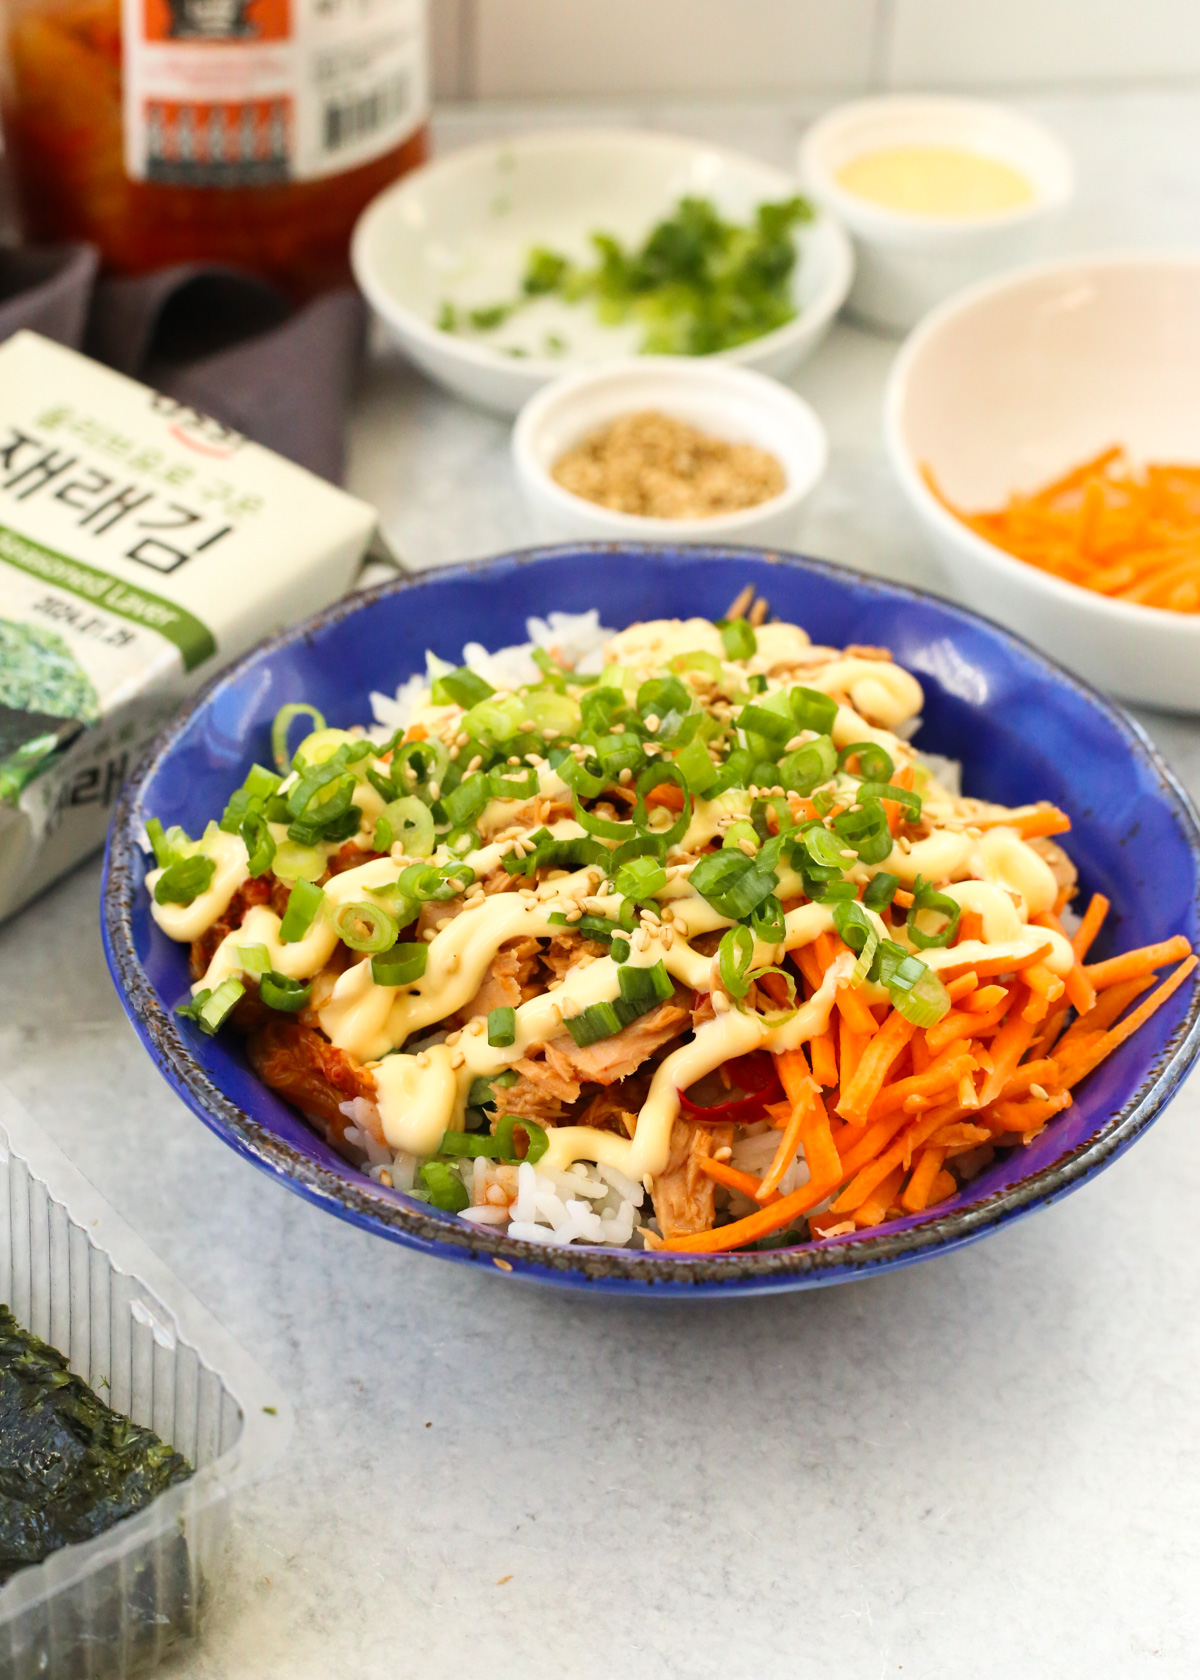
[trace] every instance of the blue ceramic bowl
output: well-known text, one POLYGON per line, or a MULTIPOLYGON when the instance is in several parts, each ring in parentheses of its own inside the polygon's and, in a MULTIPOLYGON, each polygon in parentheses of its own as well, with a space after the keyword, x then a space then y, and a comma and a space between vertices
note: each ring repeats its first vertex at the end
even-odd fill
POLYGON ((234 1037, 205 1038, 170 1013, 187 988, 186 949, 165 939, 152 921, 143 884, 147 864, 136 838, 149 815, 199 833, 255 759, 268 759, 269 723, 282 703, 307 699, 338 725, 370 719, 370 690, 389 691, 423 664, 425 648, 455 660, 468 639, 495 648, 524 640, 527 615, 598 608, 609 627, 661 616, 718 615, 749 581, 781 617, 803 624, 818 642, 886 645, 922 681, 927 701, 918 745, 961 760, 968 791, 1006 804, 1051 799, 1074 820, 1069 844, 1086 892, 1103 890, 1114 906, 1098 955, 1183 932, 1200 948, 1200 833, 1192 806, 1141 729, 1098 694, 992 623, 938 599, 804 558, 726 548, 577 545, 522 553, 399 582, 345 601, 267 642, 210 685, 161 735, 123 797, 110 835, 103 889, 104 938, 111 970, 132 1023, 167 1079, 188 1105, 234 1149, 320 1206, 374 1232, 430 1253, 562 1285, 662 1296, 753 1292, 830 1284, 919 1260, 969 1242, 1075 1188, 1132 1143, 1176 1091, 1200 1044, 1200 987, 1191 981, 1076 1092, 1077 1101, 1030 1146, 997 1161, 952 1202, 856 1236, 779 1250, 708 1257, 530 1245, 467 1224, 374 1183, 348 1165, 252 1074, 234 1037))

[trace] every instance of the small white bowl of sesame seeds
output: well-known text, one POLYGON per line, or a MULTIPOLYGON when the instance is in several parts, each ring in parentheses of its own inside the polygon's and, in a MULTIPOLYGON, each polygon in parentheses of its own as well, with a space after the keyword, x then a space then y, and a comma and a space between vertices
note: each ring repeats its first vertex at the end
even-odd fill
POLYGON ((824 474, 828 452, 823 426, 811 407, 786 386, 762 374, 713 359, 638 356, 565 375, 537 392, 522 408, 511 437, 515 471, 539 537, 547 541, 579 539, 651 539, 690 542, 732 541, 763 546, 785 546, 795 539, 802 503, 824 474))

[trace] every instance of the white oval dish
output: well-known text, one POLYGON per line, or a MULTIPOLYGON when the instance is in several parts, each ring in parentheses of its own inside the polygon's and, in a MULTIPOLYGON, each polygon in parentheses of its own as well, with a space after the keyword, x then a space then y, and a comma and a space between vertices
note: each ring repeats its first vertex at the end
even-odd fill
POLYGON ((949 499, 971 510, 1004 504, 1011 492, 1032 490, 1113 443, 1125 444, 1137 460, 1200 462, 1200 257, 1113 253, 1040 265, 975 288, 936 311, 909 337, 894 365, 884 401, 887 449, 904 491, 928 528, 956 595, 1012 628, 1097 684, 1128 699, 1187 712, 1200 712, 1200 616, 1115 600, 1066 582, 1008 554, 974 533, 942 505, 921 476, 926 462, 949 499))
POLYGON ((849 228, 855 243, 856 271, 847 306, 860 319, 889 331, 905 331, 933 307, 967 285, 1030 258, 1073 192, 1075 170, 1066 148, 1047 128, 1018 112, 993 102, 946 97, 900 95, 860 101, 838 107, 814 123, 801 140, 798 163, 804 187, 849 228), (1003 212, 971 217, 921 215, 891 209, 846 190, 837 180, 838 172, 853 159, 869 152, 907 145, 948 145, 1000 160, 1022 172, 1035 192, 1032 202, 1003 212))
MULTIPOLYGON (((725 216, 746 222, 759 204, 789 198, 797 191, 793 177, 751 159, 683 138, 660 134, 604 130, 551 132, 469 148, 416 171, 372 201, 356 226, 351 252, 355 278, 375 311, 418 365, 454 392, 486 407, 514 413, 534 391, 574 366, 625 357, 638 349, 637 326, 607 327, 596 322, 590 305, 541 298, 487 340, 444 331, 435 324, 443 301, 476 308, 516 296, 530 246, 546 245, 581 261, 592 260, 591 234, 607 230, 627 242, 640 241, 687 193, 711 198, 725 216), (541 352, 549 334, 563 337, 569 348, 558 356, 541 352)), ((800 256, 793 283, 798 316, 779 329, 719 355, 723 359, 784 376, 816 348, 846 296, 854 267, 849 239, 831 218, 821 213, 796 231, 800 256)))
POLYGON ((828 453, 825 431, 811 407, 785 386, 768 377, 715 358, 635 357, 561 377, 532 397, 521 412, 513 432, 512 453, 517 477, 541 540, 598 539, 645 539, 671 541, 735 541, 767 546, 788 544, 795 536, 802 502, 824 474, 828 453), (554 463, 592 432, 626 414, 648 408, 663 412, 725 441, 751 443, 777 456, 787 479, 783 492, 755 506, 703 519, 671 519, 628 514, 586 500, 561 487, 550 474, 554 463))

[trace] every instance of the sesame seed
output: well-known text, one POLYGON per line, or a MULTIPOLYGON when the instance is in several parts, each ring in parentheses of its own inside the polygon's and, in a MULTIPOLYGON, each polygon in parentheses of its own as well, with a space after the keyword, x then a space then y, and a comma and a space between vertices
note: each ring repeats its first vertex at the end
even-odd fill
POLYGON ((675 912, 672 905, 667 904, 662 907, 661 914, 661 919, 664 923, 673 921, 675 912))
POLYGON ((655 734, 660 726, 660 718, 655 714, 649 714, 645 720, 645 725, 648 731, 655 734))
POLYGON ((521 762, 520 758, 515 755, 510 755, 505 762, 510 766, 519 766, 521 762))
POLYGON ((444 964, 444 969, 446 973, 451 974, 455 973, 458 969, 460 965, 460 959, 457 954, 451 953, 446 958, 444 964))
POLYGON ((463 1067, 465 1063, 465 1054, 460 1050, 454 1050, 451 1055, 450 1066, 453 1071, 457 1071, 463 1067))
POLYGON ((450 748, 448 756, 451 761, 457 761, 460 749, 456 745, 450 748))
POLYGON ((713 1152, 712 1159, 719 1162, 728 1161, 732 1156, 732 1148, 728 1145, 723 1145, 713 1152))
POLYGON ((530 718, 526 718, 519 722, 518 727, 521 732, 532 732, 535 728, 534 720, 530 718))
POLYGON ((584 911, 577 905, 566 911, 566 921, 570 924, 577 923, 582 917, 584 911))
POLYGON ((447 1045, 452 1048, 460 1042, 461 1036, 461 1031, 456 1031, 448 1034, 445 1041, 447 1045))
POLYGON ((620 769, 618 776, 619 783, 623 785, 627 785, 632 782, 632 770, 627 767, 620 769))
POLYGON ((741 838, 737 843, 739 848, 747 857, 752 858, 757 855, 757 846, 747 838, 741 838))
POLYGON ((789 740, 786 744, 785 751, 790 752, 797 750, 804 744, 802 735, 796 735, 789 740))
POLYGON ((435 800, 439 799, 441 790, 440 785, 437 781, 431 781, 428 789, 431 799, 435 800))
POLYGON ((430 1064, 428 1052, 423 1051, 418 1053, 415 1059, 417 1067, 427 1069, 430 1064))
POLYGON ((673 923, 674 932, 681 938, 685 940, 688 936, 688 925, 684 919, 676 913, 673 923))
POLYGON ((421 936, 426 943, 431 943, 437 936, 437 929, 427 929, 421 936))
POLYGON ((661 940, 665 950, 670 950, 674 940, 674 931, 672 927, 668 925, 662 929, 661 940))
POLYGON ((477 754, 468 762, 466 774, 471 774, 480 769, 483 762, 482 755, 477 754))
POLYGON ((549 741, 557 739, 562 731, 552 726, 548 726, 542 729, 542 735, 545 740, 549 741))
POLYGON ((650 940, 648 933, 644 927, 639 927, 633 935, 633 944, 639 951, 644 952, 649 948, 650 940))
POLYGON ((858 854, 852 849, 848 848, 842 848, 839 853, 842 858, 850 860, 856 859, 858 854))
POLYGON ((1030 1085, 1030 1094, 1037 1099, 1041 1101, 1045 1101, 1049 1100, 1049 1094, 1042 1085, 1035 1083, 1030 1085))

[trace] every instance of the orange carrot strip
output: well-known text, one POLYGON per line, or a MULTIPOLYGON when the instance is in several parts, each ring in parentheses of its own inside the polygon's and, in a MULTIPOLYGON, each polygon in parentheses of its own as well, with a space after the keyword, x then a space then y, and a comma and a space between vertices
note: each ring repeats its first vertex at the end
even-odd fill
POLYGON ((904 1177, 904 1168, 898 1165, 876 1188, 854 1212, 855 1225, 861 1228, 874 1226, 882 1222, 895 1201, 904 1177))
MULTIPOLYGON (((997 974, 1014 973, 1022 972, 1027 966, 1040 961, 1052 951, 1049 943, 1019 958, 1004 957, 972 959, 970 965, 981 979, 997 974)), ((948 977, 947 969, 939 970, 939 977, 946 981, 948 977)), ((958 972, 952 966, 948 972, 958 972)))
POLYGON ((658 805, 679 813, 683 810, 684 799, 683 790, 672 783, 660 783, 645 797, 645 805, 648 810, 658 805))
POLYGON ((877 1024, 869 1009, 857 991, 852 988, 839 986, 836 995, 836 1002, 839 1013, 855 1033, 870 1038, 874 1036, 877 1030, 877 1024))
POLYGON ((932 1027, 926 1029, 926 1040, 929 1048, 936 1054, 947 1044, 959 1037, 983 1033, 990 1027, 999 1025, 1008 1010, 1007 991, 1001 989, 1001 1000, 982 1016, 964 1010, 952 1010, 932 1027))
MULTIPOLYGON (((839 1011, 838 1023, 839 1035, 839 1071, 840 1083, 844 1087, 850 1083, 856 1070, 867 1040, 866 1036, 855 1031, 845 1016, 839 1011)), ((872 1020, 872 1033, 875 1026, 872 1020)))
POLYGON ((1032 1085, 1038 1084, 1044 1087, 1053 1087, 1057 1082, 1060 1070, 1058 1061, 1053 1058, 1043 1057, 1021 1063, 1008 1077, 997 1100, 1009 1100, 1028 1091, 1032 1085))
POLYGON ((1054 807, 1042 808, 1030 813, 1021 815, 1014 824, 1022 838, 1026 840, 1052 836, 1070 831, 1071 819, 1062 811, 1054 807))
POLYGON ((1053 1094, 1044 1100, 1032 1099, 1025 1101, 1003 1101, 995 1103, 992 1112, 1003 1130, 1025 1134, 1041 1129, 1049 1119, 1066 1107, 1071 1106, 1072 1098, 1068 1089, 1053 1094))
POLYGON ((1192 951, 1188 940, 1181 934, 1167 940, 1130 951, 1106 961, 1085 966, 1084 973, 1090 984, 1098 991, 1118 982, 1133 978, 1148 971, 1185 958, 1192 951))
POLYGON ((1036 1058, 1044 1057, 1055 1047, 1070 1012, 1069 1004, 1064 1002, 1051 1011, 1039 1026, 1039 1031, 1029 1047, 1030 1056, 1036 1058))
POLYGON ((937 1176, 930 1191, 927 1206, 933 1207, 957 1193, 959 1187, 957 1181, 949 1171, 942 1170, 937 1176))
POLYGON ((1097 936, 1110 908, 1110 901, 1103 894, 1095 893, 1081 922, 1072 939, 1072 945, 1077 961, 1082 963, 1097 936))
POLYGON ((1085 1015, 1095 1004, 1096 993, 1085 973, 1082 965, 1077 959, 1065 978, 1065 992, 1068 1000, 1079 1016, 1085 1015))
POLYGON ((793 950, 790 955, 799 968, 805 980, 814 992, 819 989, 823 976, 813 943, 793 950))
POLYGON ((949 983, 946 988, 948 994, 952 1002, 956 1002, 973 993, 977 988, 978 977, 973 970, 968 970, 949 983))
POLYGON ((992 1042, 991 1051, 993 1070, 987 1077, 979 1094, 980 1106, 986 1107, 997 1098, 1006 1081, 1025 1053, 1034 1035, 1036 1023, 1027 1019, 1022 1008, 1022 988, 1014 988, 1013 1001, 1007 1019, 992 1042))
POLYGON ((908 1212, 919 1212, 925 1208, 933 1183, 941 1169, 946 1151, 933 1146, 926 1146, 917 1161, 901 1198, 901 1204, 908 1212))
POLYGON ((955 944, 969 941, 983 941, 983 917, 978 911, 968 910, 963 910, 955 937, 955 944))
POLYGON ((897 1056, 908 1043, 916 1029, 898 1010, 893 1010, 874 1035, 864 1051, 854 1075, 848 1086, 843 1088, 837 1111, 845 1116, 867 1114, 897 1056))
POLYGON ((783 1130, 772 1161, 755 1193, 756 1199, 762 1203, 768 1200, 794 1159, 801 1142, 805 1115, 810 1104, 814 1099, 814 1086, 801 1048, 778 1055, 776 1061, 792 1104, 791 1116, 783 1130), (802 1076, 796 1069, 801 1065, 804 1070, 802 1076), (785 1071, 785 1064, 794 1064, 785 1071))
POLYGON ((1099 994, 1095 1005, 1086 1015, 1076 1020, 1055 1046, 1056 1059, 1074 1056, 1080 1042, 1094 1037, 1106 1030, 1133 1000, 1151 988, 1157 982, 1157 974, 1150 974, 1112 987, 1099 994))
POLYGON ((810 1182, 772 1204, 721 1228, 667 1239, 661 1244, 662 1249, 675 1252, 716 1253, 734 1249, 787 1226, 823 1202, 837 1185, 810 1182))
POLYGON ((950 1155, 963 1153, 976 1147, 979 1143, 989 1141, 994 1134, 988 1126, 966 1121, 958 1121, 943 1126, 930 1138, 930 1145, 939 1147, 950 1155))
MULTIPOLYGON (((698 1157, 697 1164, 705 1174, 717 1182, 740 1191, 751 1199, 755 1199, 761 1182, 750 1174, 735 1168, 723 1161, 719 1162, 709 1157, 698 1157)), ((778 1192, 765 1198, 769 1204, 779 1200, 778 1192)))
POLYGON ((847 1219, 829 1212, 810 1215, 809 1222, 810 1235, 815 1239, 819 1240, 852 1232, 857 1228, 853 1217, 847 1219))
POLYGON ((814 1089, 813 1081, 807 1058, 802 1047, 776 1054, 775 1065, 785 1092, 793 1108, 806 1105, 814 1089))
POLYGON ((1101 1036, 1099 1041, 1086 1047, 1080 1056, 1065 1069, 1062 1080, 1063 1086, 1068 1089, 1076 1084, 1121 1044, 1161 1007, 1197 966, 1198 958, 1190 954, 1155 991, 1129 1015, 1101 1036))
MULTIPOLYGON (((907 1165, 916 1149, 925 1143, 950 1119, 958 1117, 957 1105, 944 1105, 931 1110, 908 1125, 884 1152, 861 1168, 833 1202, 831 1212, 847 1213, 856 1211, 895 1168, 907 1165)), ((849 1171, 849 1162, 844 1160, 843 1167, 849 1171)))
MULTIPOLYGON (((887 819, 890 832, 894 835, 898 833, 906 815, 906 808, 902 803, 882 798, 881 802, 887 819)), ((905 766, 892 776, 889 785, 904 789, 911 789, 914 781, 914 773, 911 766, 905 766)))
POLYGON ((873 1122, 896 1110, 905 1108, 909 1099, 931 1097, 952 1086, 956 1086, 963 1075, 972 1073, 977 1065, 966 1040, 958 1040, 932 1064, 926 1072, 890 1082, 881 1091, 870 1109, 869 1119, 873 1122))
POLYGON ((978 987, 969 998, 965 1000, 962 1006, 964 1010, 974 1014, 987 1014, 998 1004, 1006 1000, 1008 994, 1006 988, 996 985, 978 987))
POLYGON ((827 1031, 812 1040, 810 1046, 812 1061, 813 1077, 820 1086, 827 1088, 837 1085, 839 1077, 833 1035, 832 1031, 827 1031))
POLYGON ((1063 995, 1065 988, 1064 980, 1041 962, 1030 965, 1022 971, 1024 982, 1035 992, 1039 994, 1049 1002, 1054 1002, 1063 995))

